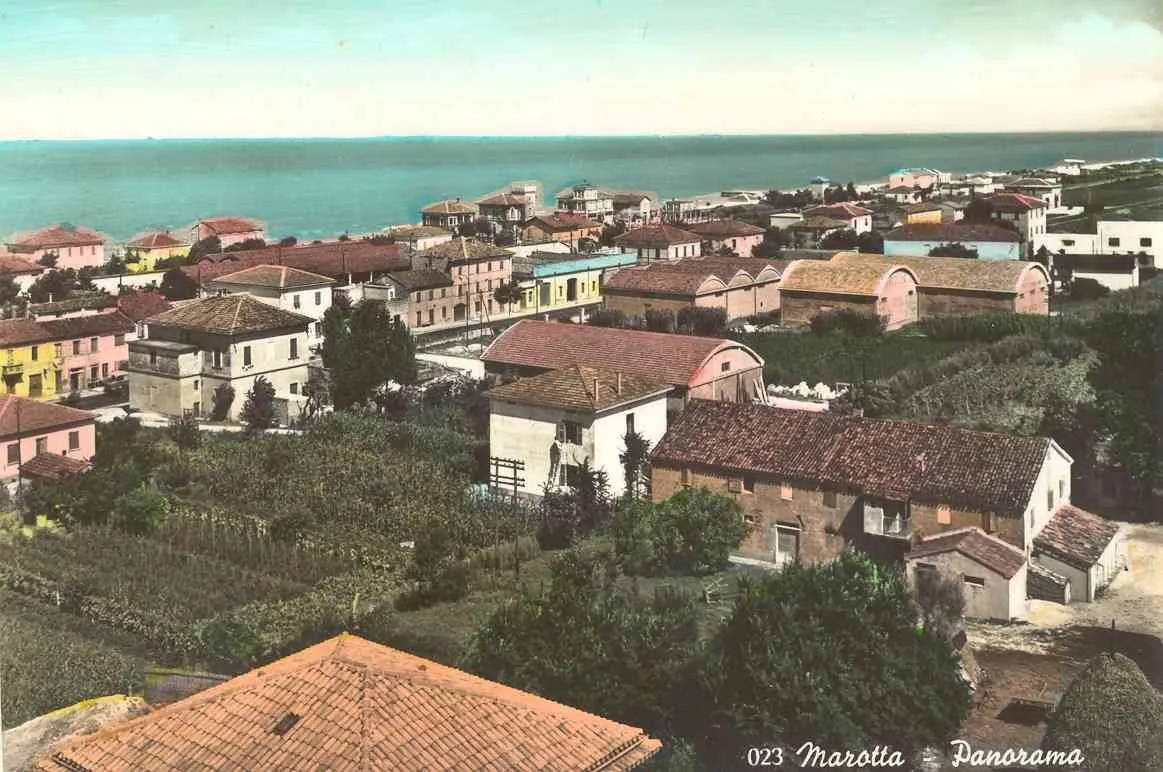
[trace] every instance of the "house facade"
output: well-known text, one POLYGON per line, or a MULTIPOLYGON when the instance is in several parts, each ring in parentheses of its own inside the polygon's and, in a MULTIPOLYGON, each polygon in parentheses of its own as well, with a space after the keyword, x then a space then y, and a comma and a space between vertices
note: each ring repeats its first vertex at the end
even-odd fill
POLYGON ((235 216, 224 216, 200 220, 191 227, 191 238, 194 243, 201 240, 217 236, 223 248, 246 241, 261 240, 265 241, 267 237, 266 226, 260 222, 250 218, 235 216))
POLYGON ((62 405, 45 403, 9 394, 0 397, 0 445, 3 449, 3 465, 0 469, 0 481, 7 482, 19 477, 27 466, 46 465, 42 457, 48 456, 68 459, 74 469, 80 469, 95 456, 95 414, 62 405))
POLYGON ((939 202, 931 201, 904 206, 905 224, 912 225, 925 223, 934 224, 951 221, 952 217, 946 214, 946 210, 939 202))
POLYGON ((457 237, 450 241, 414 254, 410 260, 413 271, 438 271, 449 275, 456 298, 453 304, 453 321, 485 319, 501 310, 494 297, 495 290, 511 282, 513 254, 508 250, 473 239, 457 237))
POLYGON ((937 534, 917 540, 905 557, 906 580, 915 592, 918 578, 928 572, 956 578, 961 582, 966 603, 964 615, 968 618, 1003 621, 1020 620, 1025 616, 1029 565, 1024 552, 1002 540, 987 534, 978 527, 967 527, 937 534))
POLYGON ((535 198, 520 193, 503 192, 476 201, 478 217, 491 221, 497 231, 516 236, 520 233, 522 224, 532 217, 535 211, 535 198))
POLYGON ((858 234, 872 231, 872 218, 874 213, 871 209, 849 202, 839 202, 834 204, 811 207, 803 211, 804 218, 819 217, 846 222, 845 228, 853 231, 858 234))
POLYGON ((150 272, 156 270, 158 261, 187 256, 192 245, 188 242, 174 237, 167 231, 144 233, 125 244, 125 259, 127 268, 131 273, 150 272))
POLYGON ((776 311, 780 303, 779 280, 786 263, 755 258, 721 258, 711 257, 627 267, 612 274, 606 282, 604 290, 605 307, 633 316, 643 316, 650 310, 680 311, 685 308, 720 308, 725 311, 728 321, 776 311))
POLYGON ((941 182, 949 180, 949 175, 934 169, 924 168, 904 168, 890 174, 888 178, 888 184, 890 188, 895 187, 920 188, 925 189, 932 188, 941 182))
POLYGON ((997 193, 985 199, 992 209, 994 218, 1016 227, 1024 242, 1028 244, 1034 239, 1046 233, 1046 217, 1047 205, 1042 199, 1019 193, 997 193))
POLYGON ((894 330, 919 320, 918 282, 914 272, 901 264, 839 261, 795 260, 784 271, 779 285, 781 318, 784 325, 808 325, 817 314, 844 309, 878 314, 884 321, 887 329, 894 330))
POLYGON ((630 191, 612 193, 613 213, 613 218, 632 227, 645 224, 652 221, 657 216, 656 196, 645 192, 630 191))
POLYGON ((106 262, 105 237, 89 228, 64 224, 55 224, 32 232, 15 236, 4 244, 10 253, 35 263, 50 255, 56 257, 55 267, 59 269, 93 267, 99 267, 106 262))
POLYGON ((606 474, 612 496, 621 497, 628 487, 619 457, 625 450, 626 433, 633 431, 654 445, 666 433, 667 395, 673 387, 654 380, 604 371, 581 364, 497 386, 490 391, 490 457, 522 461, 524 481, 517 490, 531 496, 576 485, 583 464, 606 474))
POLYGON ((456 198, 433 203, 421 209, 422 224, 426 226, 437 227, 448 231, 456 235, 462 226, 472 223, 477 218, 477 210, 476 206, 456 198))
POLYGON ((614 200, 612 194, 593 185, 587 184, 581 184, 559 194, 556 199, 557 210, 561 212, 583 215, 592 220, 605 223, 612 220, 614 213, 614 200))
POLYGON ((203 284, 205 295, 245 293, 260 301, 293 313, 306 316, 312 319, 308 335, 308 350, 317 350, 323 343, 323 317, 332 305, 332 288, 336 282, 332 278, 287 266, 259 265, 217 277, 203 284))
POLYGON ((609 273, 623 266, 636 264, 637 256, 629 253, 615 254, 584 255, 571 253, 563 254, 535 252, 527 257, 513 257, 512 279, 521 289, 520 311, 549 311, 584 304, 594 304, 602 301, 604 284, 609 273))
POLYGON ((1023 177, 1005 184, 1004 190, 1039 199, 1045 203, 1048 210, 1054 210, 1062 207, 1062 184, 1057 180, 1042 178, 1023 177))
POLYGON ((138 410, 178 417, 186 414, 213 415, 216 388, 225 384, 234 390, 234 399, 223 412, 227 420, 239 420, 246 393, 262 375, 275 389, 276 416, 284 423, 297 417, 303 405, 303 388, 308 380, 308 332, 312 318, 284 310, 245 293, 207 297, 150 317, 146 322, 147 337, 129 345, 129 375, 130 405, 138 410))
POLYGON ((702 253, 702 239, 699 235, 666 223, 659 223, 641 227, 622 234, 614 239, 615 245, 624 250, 635 252, 640 260, 676 260, 689 257, 699 257, 702 253))
POLYGON ((1021 237, 1017 232, 997 225, 979 224, 922 222, 904 225, 887 232, 884 237, 884 254, 891 257, 925 257, 935 248, 957 244, 977 251, 979 260, 1020 260, 1023 256, 1021 237))
POLYGON ((404 244, 413 250, 420 251, 448 242, 453 238, 453 233, 440 227, 423 225, 401 225, 389 228, 384 231, 385 235, 392 237, 397 243, 404 244))
POLYGON ((687 230, 703 238, 702 254, 714 254, 725 250, 741 257, 751 257, 753 249, 762 242, 766 232, 763 228, 748 223, 731 220, 713 220, 688 226, 687 230))
POLYGON ((6 393, 41 400, 50 400, 71 391, 94 387, 126 367, 128 338, 136 331, 133 322, 118 311, 53 319, 15 319, 0 321, 0 350, 4 351, 0 364, 6 393))
POLYGON ((457 304, 463 305, 463 298, 454 294, 452 277, 446 272, 427 270, 406 270, 387 274, 379 283, 364 285, 364 299, 383 302, 394 317, 409 327, 418 328, 454 322, 457 304), (397 303, 402 303, 402 307, 397 308, 397 303))
POLYGON ((596 242, 601 236, 603 225, 590 219, 587 215, 563 213, 554 213, 546 215, 532 217, 521 226, 521 240, 526 243, 534 243, 554 241, 569 244, 576 250, 581 240, 588 239, 596 242))

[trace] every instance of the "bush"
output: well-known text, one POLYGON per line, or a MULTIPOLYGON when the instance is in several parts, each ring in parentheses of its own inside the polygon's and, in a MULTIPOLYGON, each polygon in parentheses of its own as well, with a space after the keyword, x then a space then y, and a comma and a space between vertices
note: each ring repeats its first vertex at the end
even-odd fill
POLYGON ((723 334, 727 323, 726 310, 721 308, 688 307, 680 310, 677 315, 676 322, 676 331, 684 334, 707 337, 718 337, 723 334))
POLYGON ((229 384, 225 382, 216 387, 212 395, 212 405, 210 418, 214 421, 222 421, 226 420, 235 397, 235 390, 229 384))
POLYGON ((676 330, 676 317, 675 312, 661 309, 647 309, 643 317, 645 328, 650 331, 669 333, 674 333, 676 330))
POLYGON ((587 318, 587 323, 594 326, 623 329, 630 326, 627 316, 623 311, 605 308, 600 308, 591 312, 587 318))
POLYGON ((638 502, 625 505, 618 514, 612 528, 616 551, 627 573, 648 575, 667 574, 705 574, 725 569, 730 554, 748 534, 749 527, 744 521, 741 509, 734 500, 714 493, 705 488, 684 488, 659 504, 638 502))
POLYGON ((1070 298, 1077 301, 1096 300, 1104 297, 1110 294, 1110 289, 1096 280, 1091 278, 1081 277, 1072 280, 1070 286, 1070 298))
POLYGON ((170 503, 166 496, 153 485, 143 484, 114 500, 111 512, 111 523, 118 528, 129 533, 149 533, 155 531, 165 520, 170 510, 170 503))
POLYGON ((1045 334, 1065 328, 1066 324, 1059 318, 1004 312, 987 314, 938 316, 921 321, 916 325, 916 329, 928 337, 939 340, 992 343, 1011 336, 1045 334))
POLYGON ((248 431, 255 432, 260 432, 272 427, 275 423, 274 402, 275 390, 272 384, 263 376, 259 376, 246 396, 240 416, 247 426, 248 431))
POLYGON ((884 320, 878 315, 872 312, 859 311, 852 309, 842 308, 820 313, 813 317, 811 321, 811 330, 813 334, 822 335, 837 333, 844 333, 854 337, 881 337, 885 331, 884 320))

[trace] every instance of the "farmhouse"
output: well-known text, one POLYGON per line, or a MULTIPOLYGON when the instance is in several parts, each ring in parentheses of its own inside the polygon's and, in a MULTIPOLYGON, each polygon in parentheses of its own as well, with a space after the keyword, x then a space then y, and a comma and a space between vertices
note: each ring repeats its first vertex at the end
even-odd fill
POLYGON ((973 526, 944 532, 917 540, 905 557, 907 580, 915 589, 917 577, 929 571, 962 578, 966 602, 965 617, 1008 621, 1024 617, 1028 566, 1024 552, 1004 541, 982 531, 980 527, 973 526))

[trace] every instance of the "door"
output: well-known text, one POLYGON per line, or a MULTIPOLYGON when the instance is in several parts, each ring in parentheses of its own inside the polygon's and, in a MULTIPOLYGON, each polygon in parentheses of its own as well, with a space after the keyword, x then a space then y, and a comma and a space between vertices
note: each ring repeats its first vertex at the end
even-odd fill
POLYGON ((79 391, 82 387, 81 382, 83 371, 80 369, 70 370, 69 377, 69 385, 70 391, 79 391))
POLYGON ((36 398, 43 396, 43 391, 42 376, 38 374, 30 375, 28 381, 28 387, 29 397, 36 398))
POLYGON ((567 280, 566 296, 567 302, 576 302, 578 297, 577 287, 579 281, 575 278, 571 278, 567 280))

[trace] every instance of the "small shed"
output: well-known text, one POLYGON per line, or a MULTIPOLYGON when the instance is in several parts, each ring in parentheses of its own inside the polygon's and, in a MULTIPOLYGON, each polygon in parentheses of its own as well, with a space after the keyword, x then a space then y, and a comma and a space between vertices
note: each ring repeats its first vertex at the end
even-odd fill
POLYGON ((941 533, 919 540, 905 556, 909 585, 914 587, 919 574, 930 570, 961 580, 966 601, 966 617, 1006 621, 1023 618, 1025 611, 1027 565, 1024 553, 1014 546, 975 527, 941 533))

